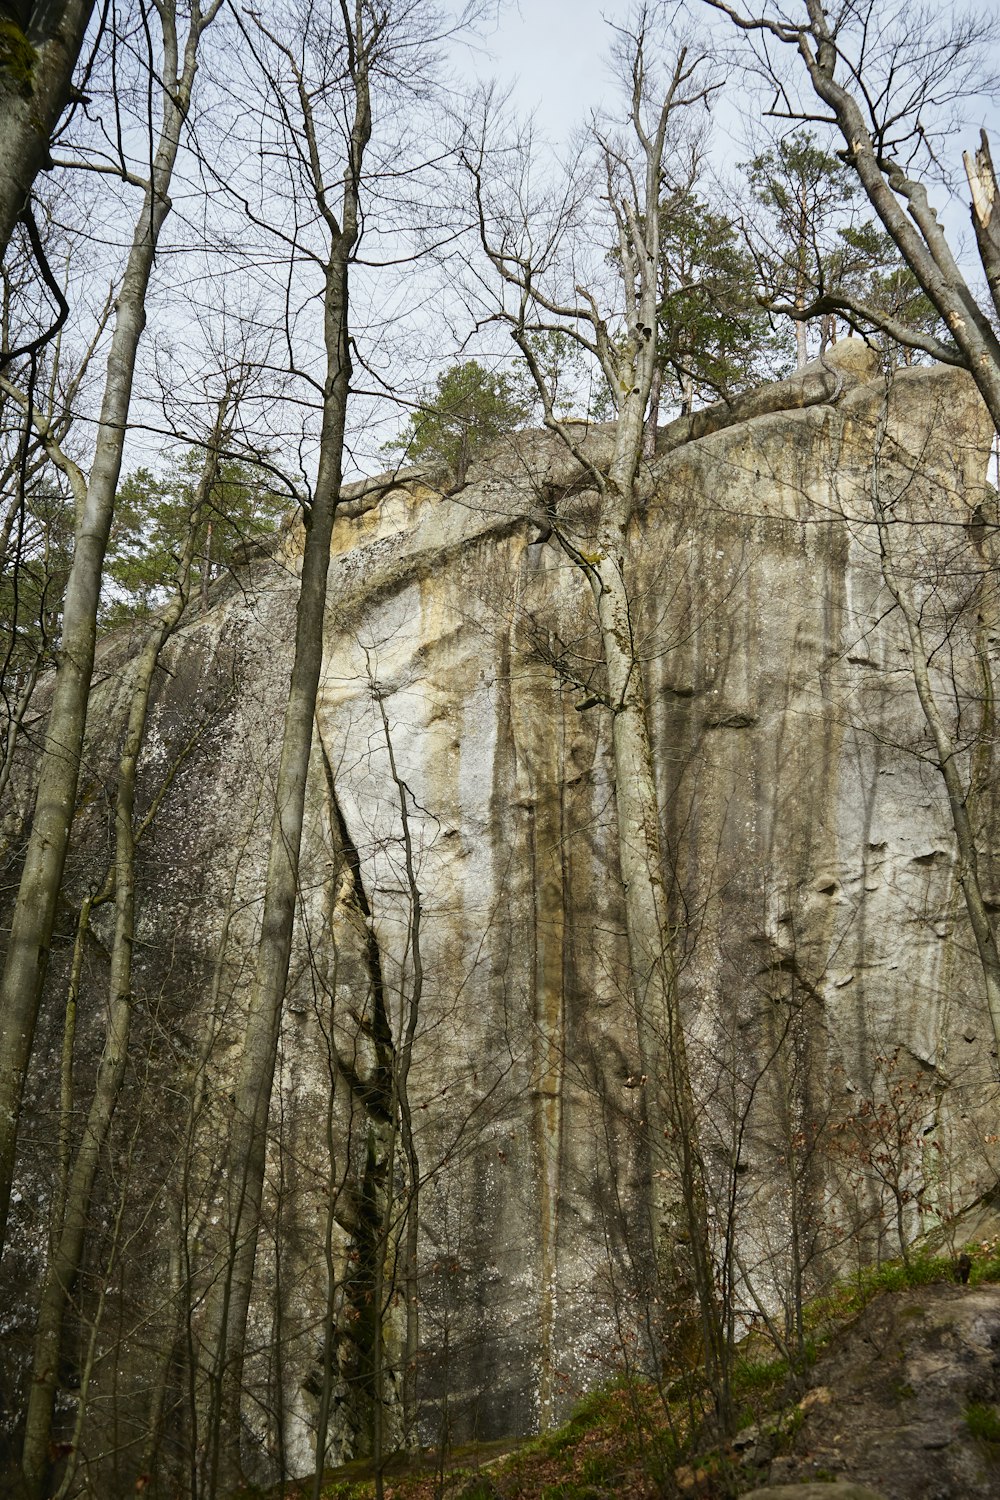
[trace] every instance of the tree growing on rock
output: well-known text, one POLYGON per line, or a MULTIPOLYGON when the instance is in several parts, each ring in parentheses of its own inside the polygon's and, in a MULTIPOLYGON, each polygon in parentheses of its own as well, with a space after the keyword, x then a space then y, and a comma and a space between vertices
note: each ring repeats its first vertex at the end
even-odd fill
POLYGON ((448 469, 456 486, 464 485, 470 463, 489 445, 526 423, 531 407, 522 382, 509 372, 488 370, 474 359, 451 366, 438 376, 434 387, 425 391, 420 406, 397 437, 383 447, 386 455, 398 455, 403 463, 439 463, 448 469))
POLYGON ((636 506, 646 417, 658 354, 662 195, 670 170, 671 135, 683 113, 702 104, 710 91, 703 58, 681 44, 664 67, 656 60, 665 53, 654 7, 640 6, 618 32, 619 57, 627 99, 624 127, 595 129, 595 175, 610 216, 607 261, 617 268, 617 305, 601 304, 602 287, 582 285, 580 268, 563 266, 560 252, 570 229, 588 215, 583 182, 573 180, 558 193, 548 221, 524 214, 529 163, 521 157, 506 198, 502 187, 512 154, 508 143, 491 142, 488 104, 478 137, 470 136, 463 155, 475 201, 482 250, 494 273, 498 302, 492 317, 508 329, 528 365, 542 404, 545 425, 557 435, 598 497, 593 527, 565 513, 556 498, 546 507, 545 526, 586 580, 599 623, 604 681, 583 707, 603 706, 611 718, 619 857, 630 967, 630 994, 637 1034, 652 1185, 652 1231, 660 1290, 665 1356, 677 1355, 694 1302, 721 1422, 728 1421, 728 1387, 708 1235, 706 1197, 678 986, 641 651, 626 566, 626 537, 636 506), (616 409, 608 463, 596 463, 582 444, 582 434, 555 411, 533 341, 554 331, 566 335, 602 370, 616 409))
POLYGON ((790 305, 795 309, 796 364, 801 370, 809 359, 806 307, 814 298, 814 289, 825 284, 838 241, 838 233, 845 211, 851 207, 856 190, 851 173, 836 157, 822 148, 808 129, 784 138, 749 162, 748 177, 751 188, 766 217, 764 225, 757 224, 754 240, 758 270, 767 302, 790 305))
POLYGON ((876 329, 902 345, 969 371, 1000 431, 1000 343, 993 322, 1000 313, 1000 222, 996 214, 997 186, 987 135, 982 131, 979 150, 965 153, 971 218, 988 296, 982 299, 968 278, 946 228, 931 201, 928 183, 936 173, 942 136, 953 124, 957 104, 989 89, 983 62, 996 35, 996 22, 982 9, 970 6, 914 14, 911 6, 867 0, 831 8, 816 0, 750 5, 741 0, 703 0, 704 4, 727 17, 752 48, 752 67, 776 93, 776 106, 782 117, 822 127, 865 195, 880 223, 940 321, 942 333, 898 316, 897 311, 848 287, 817 287, 815 297, 796 312, 806 318, 836 313, 861 331, 876 329))
MULTIPOLYGON (((696 401, 730 398, 773 376, 782 363, 781 341, 772 333, 766 313, 754 295, 754 262, 742 242, 738 226, 727 214, 716 212, 705 198, 690 188, 671 195, 661 206, 661 270, 657 369, 684 416, 692 411, 696 401)), ((651 403, 650 428, 656 415, 651 403)))

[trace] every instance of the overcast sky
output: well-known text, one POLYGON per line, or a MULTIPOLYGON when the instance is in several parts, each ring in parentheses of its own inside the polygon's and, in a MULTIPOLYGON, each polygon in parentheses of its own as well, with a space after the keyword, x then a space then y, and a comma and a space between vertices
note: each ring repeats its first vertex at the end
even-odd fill
POLYGON ((520 4, 512 2, 504 6, 495 29, 484 29, 483 48, 475 57, 475 68, 482 78, 496 77, 502 85, 514 85, 518 113, 535 112, 539 126, 552 141, 563 141, 613 87, 607 60, 611 33, 602 16, 626 15, 628 0, 521 0, 520 4))

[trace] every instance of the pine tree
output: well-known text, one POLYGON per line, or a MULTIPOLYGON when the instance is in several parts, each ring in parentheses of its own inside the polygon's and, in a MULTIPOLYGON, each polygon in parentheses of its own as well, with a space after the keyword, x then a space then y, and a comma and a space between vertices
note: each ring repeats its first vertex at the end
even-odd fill
POLYGON ((522 426, 530 416, 532 402, 515 375, 487 370, 475 359, 452 365, 438 376, 435 386, 424 391, 420 410, 413 413, 399 435, 384 446, 383 453, 402 456, 408 462, 434 461, 448 468, 457 486, 464 483, 470 463, 488 444, 522 426))
POLYGON ((728 397, 775 376, 787 360, 782 338, 771 330, 769 318, 754 294, 754 263, 732 218, 712 210, 692 189, 685 189, 665 201, 660 207, 661 280, 658 316, 658 356, 663 379, 686 412, 698 398, 728 397))
MULTIPOLYGON (((145 467, 134 471, 119 485, 114 522, 105 573, 107 582, 102 612, 102 624, 109 628, 137 615, 147 614, 159 606, 176 573, 176 561, 188 523, 201 458, 198 450, 192 448, 173 471, 160 478, 145 467)), ((195 586, 191 592, 206 608, 209 585, 225 571, 241 547, 273 531, 288 503, 268 485, 261 471, 243 462, 223 462, 196 538, 195 586)))

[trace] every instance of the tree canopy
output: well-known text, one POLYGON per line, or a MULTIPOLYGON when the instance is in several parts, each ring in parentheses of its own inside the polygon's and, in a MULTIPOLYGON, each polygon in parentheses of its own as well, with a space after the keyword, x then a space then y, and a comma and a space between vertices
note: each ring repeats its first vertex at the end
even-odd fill
MULTIPOLYGON (((101 620, 107 628, 156 608, 173 580, 195 498, 201 452, 192 447, 166 475, 157 475, 144 466, 127 475, 119 486, 105 572, 106 584, 101 620)), ((287 498, 274 491, 263 471, 245 462, 223 461, 196 529, 193 595, 204 608, 211 583, 226 570, 240 549, 271 533, 288 507, 287 498)))
POLYGON ((523 426, 530 416, 533 404, 519 375, 487 369, 474 359, 452 365, 438 376, 434 385, 424 390, 420 408, 413 412, 401 432, 382 448, 387 455, 398 455, 406 462, 431 462, 447 468, 458 486, 464 483, 470 464, 489 444, 523 426))

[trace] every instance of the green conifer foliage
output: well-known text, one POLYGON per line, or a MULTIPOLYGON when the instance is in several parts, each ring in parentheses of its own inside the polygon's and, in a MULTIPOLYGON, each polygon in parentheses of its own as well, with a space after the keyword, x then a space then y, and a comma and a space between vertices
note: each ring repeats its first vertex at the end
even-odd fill
POLYGON ((532 403, 516 375, 488 370, 475 359, 453 365, 438 376, 435 386, 424 391, 422 408, 413 413, 399 435, 384 446, 383 452, 407 463, 438 463, 450 471, 456 484, 464 484, 470 462, 490 443, 524 425, 530 415, 532 403))
MULTIPOLYGON (((194 496, 201 455, 193 448, 172 471, 161 477, 142 467, 132 472, 120 483, 106 568, 106 583, 102 622, 107 628, 157 608, 174 576, 194 496)), ((268 485, 262 472, 243 462, 223 462, 207 514, 199 527, 193 596, 205 606, 210 585, 244 549, 273 531, 289 502, 268 485)))

